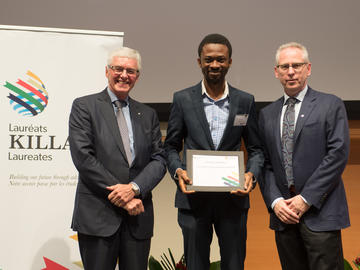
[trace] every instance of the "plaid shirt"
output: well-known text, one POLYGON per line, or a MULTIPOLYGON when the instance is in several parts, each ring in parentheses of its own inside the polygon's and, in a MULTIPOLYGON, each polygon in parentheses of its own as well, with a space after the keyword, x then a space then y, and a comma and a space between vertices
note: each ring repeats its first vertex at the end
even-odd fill
POLYGON ((229 97, 228 92, 229 94, 228 85, 225 81, 225 86, 224 95, 218 100, 214 100, 207 94, 204 82, 202 82, 202 89, 203 97, 204 109, 209 126, 212 140, 216 150, 217 149, 221 141, 227 122, 229 114, 229 97))

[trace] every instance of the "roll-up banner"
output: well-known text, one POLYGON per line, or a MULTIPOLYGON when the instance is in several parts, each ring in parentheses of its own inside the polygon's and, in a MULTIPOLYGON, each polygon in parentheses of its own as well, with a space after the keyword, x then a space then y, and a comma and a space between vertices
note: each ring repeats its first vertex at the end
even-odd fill
POLYGON ((20 269, 39 270, 82 269, 76 234, 70 229, 75 190, 77 183, 77 172, 71 161, 68 139, 68 120, 72 102, 76 97, 99 92, 106 87, 105 68, 107 55, 110 50, 123 45, 123 32, 113 32, 14 26, 0 25, 0 94, 1 131, 0 136, 1 157, 0 184, 0 270, 16 270, 20 269))

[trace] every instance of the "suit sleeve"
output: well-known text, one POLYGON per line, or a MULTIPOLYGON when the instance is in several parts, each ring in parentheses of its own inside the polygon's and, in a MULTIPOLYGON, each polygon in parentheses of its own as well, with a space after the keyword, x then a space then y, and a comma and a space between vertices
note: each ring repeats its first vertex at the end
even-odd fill
POLYGON ((165 154, 162 143, 162 137, 160 129, 159 121, 155 111, 152 111, 149 121, 151 121, 151 150, 150 161, 137 176, 132 180, 139 186, 141 193, 141 198, 144 198, 149 195, 149 194, 161 180, 166 172, 166 167, 165 154))
POLYGON ((277 186, 275 176, 272 165, 270 161, 269 154, 265 143, 267 134, 264 127, 265 125, 263 111, 261 111, 259 118, 259 132, 262 142, 264 142, 264 156, 265 158, 264 163, 264 167, 263 171, 258 180, 261 192, 269 212, 273 211, 272 210, 271 205, 274 200, 283 196, 277 186))
POLYGON ((301 194, 309 203, 319 209, 320 209, 326 198, 339 183, 347 162, 349 151, 349 136, 348 121, 344 104, 339 98, 336 97, 331 100, 331 104, 329 104, 329 110, 326 116, 326 132, 327 140, 326 144, 327 152, 320 164, 305 184, 301 194))
POLYGON ((105 197, 108 195, 109 191, 105 190, 107 186, 118 184, 118 182, 114 176, 110 173, 96 157, 95 153, 93 125, 89 109, 83 99, 76 99, 73 103, 69 121, 69 140, 71 155, 75 166, 79 173, 79 177, 84 184, 95 193, 105 197))
POLYGON ((246 167, 246 171, 251 171, 257 180, 260 175, 263 167, 264 161, 263 151, 259 134, 257 118, 256 115, 254 98, 252 96, 250 111, 248 118, 247 124, 244 132, 243 137, 248 155, 248 158, 246 167))
POLYGON ((170 115, 168 123, 167 134, 164 147, 166 152, 166 157, 168 169, 170 174, 173 179, 177 168, 183 168, 181 160, 179 154, 183 147, 183 140, 185 136, 186 131, 186 127, 184 121, 183 111, 176 93, 174 95, 173 102, 171 106, 170 115))

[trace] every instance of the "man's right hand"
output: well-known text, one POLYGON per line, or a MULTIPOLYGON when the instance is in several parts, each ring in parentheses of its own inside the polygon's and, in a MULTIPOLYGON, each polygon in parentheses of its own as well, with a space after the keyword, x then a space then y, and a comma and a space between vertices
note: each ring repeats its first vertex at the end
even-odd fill
POLYGON ((281 199, 275 204, 274 209, 273 209, 276 215, 283 223, 290 224, 295 224, 299 223, 300 217, 291 209, 290 209, 288 204, 285 200, 281 199))
POLYGON ((186 185, 192 184, 192 180, 188 177, 186 170, 184 170, 180 168, 179 167, 176 171, 176 174, 178 178, 180 188, 182 192, 186 194, 191 194, 196 192, 194 190, 190 191, 188 191, 186 185))
POLYGON ((108 196, 108 200, 110 200, 112 204, 113 204, 119 207, 123 207, 130 201, 134 198, 135 194, 133 190, 132 189, 132 185, 130 184, 116 184, 116 185, 105 187, 108 189, 107 190, 111 191, 109 195, 108 196))

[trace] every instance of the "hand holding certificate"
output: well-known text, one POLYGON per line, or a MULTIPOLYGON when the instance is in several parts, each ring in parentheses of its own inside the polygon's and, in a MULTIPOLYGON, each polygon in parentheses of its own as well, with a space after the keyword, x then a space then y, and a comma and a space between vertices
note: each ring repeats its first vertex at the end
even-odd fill
MULTIPOLYGON (((186 154, 187 156, 187 171, 190 179, 192 179, 192 184, 188 186, 188 190, 201 191, 221 192, 239 190, 243 190, 244 188, 244 159, 242 151, 218 151, 196 150, 187 150, 186 154)), ((242 195, 242 192, 235 191, 235 194, 242 195)), ((245 189, 247 189, 248 182, 245 189)))
POLYGON ((186 194, 190 194, 196 192, 193 190, 187 190, 187 185, 192 185, 192 180, 188 177, 187 172, 187 171, 180 168, 179 167, 176 171, 176 174, 178 178, 179 184, 179 186, 182 192, 186 194))

